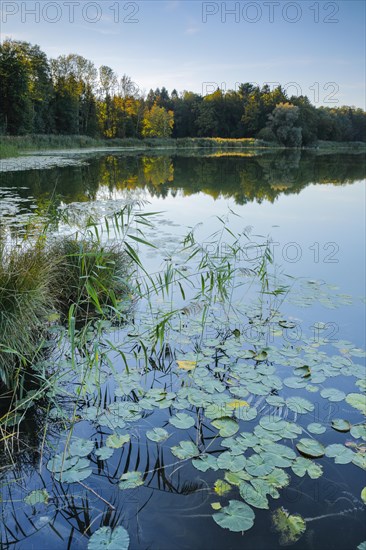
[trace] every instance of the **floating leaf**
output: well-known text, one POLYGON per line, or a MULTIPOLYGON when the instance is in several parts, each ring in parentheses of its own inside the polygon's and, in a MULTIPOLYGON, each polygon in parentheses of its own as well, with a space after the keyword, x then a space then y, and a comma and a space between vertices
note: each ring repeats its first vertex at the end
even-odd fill
POLYGON ((314 409, 314 404, 307 400, 303 398, 299 397, 291 397, 286 400, 286 404, 289 409, 293 411, 301 414, 309 412, 312 412, 314 409))
POLYGON ((296 447, 301 454, 314 458, 318 458, 324 456, 325 452, 324 446, 319 442, 313 439, 306 438, 302 438, 296 445, 296 447))
POLYGON ((253 526, 255 515, 252 509, 246 504, 242 502, 234 500, 230 500, 228 506, 224 507, 217 513, 213 515, 213 518, 216 523, 222 527, 235 532, 247 531, 253 526))
POLYGON ((306 530, 306 524, 303 518, 299 515, 291 515, 282 507, 275 510, 272 514, 272 520, 275 530, 279 533, 280 537, 279 541, 280 545, 288 545, 297 542, 306 530))
POLYGON ((310 423, 307 427, 307 428, 310 433, 317 434, 321 434, 325 432, 326 431, 326 427, 319 423, 310 423))
POLYGON ((114 449, 106 446, 102 446, 104 447, 101 447, 95 451, 95 455, 97 456, 99 460, 106 460, 110 458, 113 454, 114 453, 114 449))
POLYGON ((84 439, 77 439, 72 442, 70 446, 69 451, 70 455, 73 456, 85 457, 87 456, 93 451, 95 443, 93 441, 84 439))
POLYGON ((202 454, 197 458, 192 460, 192 465, 197 469, 203 472, 205 472, 210 469, 214 470, 215 471, 219 469, 218 465, 217 464, 217 458, 212 455, 208 454, 202 454))
POLYGON ((195 369, 197 364, 197 362, 196 361, 180 360, 177 362, 179 368, 187 371, 191 371, 195 369))
POLYGON ((292 465, 291 467, 294 473, 300 477, 303 477, 307 473, 311 479, 316 479, 322 476, 323 470, 321 466, 317 464, 310 460, 303 457, 298 457, 292 465))
POLYGON ((366 488, 365 486, 361 492, 361 498, 366 505, 366 488))
POLYGON ((128 550, 130 541, 130 538, 128 532, 122 526, 118 526, 113 529, 109 527, 102 527, 97 530, 90 538, 88 544, 88 550, 128 550))
POLYGON ((49 499, 49 495, 47 491, 48 490, 43 489, 41 490, 35 490, 31 492, 25 497, 24 502, 29 505, 33 506, 37 504, 46 504, 47 506, 49 499))
POLYGON ((323 389, 320 393, 320 394, 323 398, 327 398, 329 401, 333 402, 337 402, 341 401, 345 399, 346 395, 343 391, 333 388, 326 388, 328 389, 323 389))
POLYGON ((355 393, 351 393, 346 396, 346 402, 349 404, 353 407, 360 411, 365 415, 366 415, 366 396, 365 394, 355 393))
POLYGON ((270 461, 271 459, 267 456, 262 456, 255 454, 250 457, 247 460, 245 468, 248 473, 253 476, 259 477, 270 473, 274 469, 275 465, 270 461))
POLYGON ((234 409, 238 409, 242 407, 249 407, 249 403, 245 401, 236 399, 229 402, 227 404, 228 407, 234 409))
POLYGON ((215 492, 220 496, 222 496, 231 490, 231 486, 227 483, 224 481, 219 479, 215 482, 214 487, 215 492))
POLYGON ((363 425, 356 425, 352 426, 351 431, 350 429, 351 434, 355 439, 362 438, 363 441, 366 441, 366 424, 361 424, 363 425))
POLYGON ((228 451, 226 451, 220 455, 217 459, 217 464, 220 469, 224 469, 233 472, 237 472, 243 469, 246 463, 246 458, 242 455, 234 455, 228 451))
POLYGON ((119 488, 123 490, 128 489, 132 489, 137 487, 143 485, 144 481, 143 481, 141 472, 137 471, 132 471, 134 472, 128 472, 122 475, 119 482, 119 488))
POLYGON ((239 486, 242 482, 243 481, 248 481, 252 479, 252 476, 243 470, 238 472, 233 472, 229 471, 225 472, 225 480, 232 485, 239 486))
POLYGON ((330 458, 335 458, 335 463, 340 464, 347 464, 351 462, 355 456, 355 453, 350 449, 341 444, 331 444, 326 447, 325 451, 325 455, 330 458))
POLYGON ((177 428, 182 429, 187 429, 192 427, 196 424, 194 418, 189 415, 185 413, 177 413, 177 414, 169 419, 170 424, 171 424, 177 428))
POLYGON ((357 547, 357 550, 366 550, 366 541, 361 542, 357 547))
POLYGON ((55 473, 54 476, 58 481, 66 483, 72 483, 82 481, 88 477, 92 474, 92 470, 90 467, 90 461, 84 458, 79 458, 76 464, 71 468, 60 473, 55 473))
POLYGON ((342 432, 346 432, 350 431, 351 425, 349 421, 342 419, 333 419, 331 423, 332 428, 337 431, 342 432))
POLYGON ((165 429, 161 428, 154 428, 151 430, 146 432, 146 437, 150 440, 156 442, 161 442, 166 440, 169 436, 169 434, 165 429))
POLYGON ((361 452, 357 452, 356 454, 355 452, 352 461, 352 463, 361 468, 365 470, 366 470, 366 454, 365 454, 361 452))
POLYGON ((115 449, 121 448, 124 444, 130 441, 130 435, 128 434, 121 435, 115 434, 111 434, 111 435, 107 437, 106 443, 107 447, 109 447, 115 449))
POLYGON ((211 507, 215 510, 220 510, 222 507, 220 503, 218 502, 213 502, 212 504, 211 502, 211 507))
POLYGON ((219 430, 219 435, 222 437, 229 437, 235 434, 239 430, 239 426, 237 422, 231 418, 229 417, 223 417, 212 421, 212 425, 219 430))
POLYGON ((196 445, 191 441, 181 441, 178 446, 173 446, 171 450, 174 455, 180 459, 185 460, 185 459, 189 459, 195 457, 199 455, 199 451, 196 445))
POLYGON ((267 509, 269 508, 267 496, 260 491, 258 491, 248 483, 242 482, 239 487, 240 494, 243 499, 249 504, 257 508, 263 509, 267 509))

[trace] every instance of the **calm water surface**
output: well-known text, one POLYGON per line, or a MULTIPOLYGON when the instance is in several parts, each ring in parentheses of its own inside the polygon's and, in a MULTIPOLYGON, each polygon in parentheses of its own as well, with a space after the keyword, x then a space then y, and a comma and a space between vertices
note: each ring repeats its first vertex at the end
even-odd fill
MULTIPOLYGON (((50 217, 54 229, 63 228, 57 213, 57 207, 77 203, 102 205, 108 201, 137 199, 148 202, 145 210, 157 212, 155 228, 146 232, 147 238, 157 246, 157 250, 140 249, 145 266, 152 272, 162 269, 178 248, 181 237, 191 228, 196 227, 197 238, 210 250, 209 236, 223 226, 217 217, 229 216, 229 229, 235 233, 245 232, 251 244, 270 238, 275 261, 283 272, 303 281, 310 279, 331 286, 328 291, 343 296, 333 308, 316 299, 306 308, 287 300, 281 305, 281 313, 301 324, 302 333, 312 337, 315 321, 326 324, 323 352, 333 355, 338 341, 350 341, 354 348, 365 348, 365 164, 363 156, 347 154, 326 155, 282 151, 276 154, 170 155, 166 153, 103 154, 88 158, 85 166, 2 174, 0 192, 4 224, 11 225, 17 217, 32 210, 50 217), (3 208, 9 195, 25 201, 14 203, 19 211, 3 208)), ((299 514, 307 520, 307 529, 299 541, 293 544, 294 549, 355 549, 366 538, 365 507, 360 499, 360 491, 366 484, 365 470, 351 463, 338 465, 333 458, 324 457, 315 461, 324 467, 321 478, 298 477, 287 467, 291 481, 276 500, 269 497, 269 510, 255 508, 255 525, 244 534, 223 529, 212 520, 212 501, 226 506, 231 499, 241 500, 236 487, 221 497, 213 492, 214 481, 223 478, 222 471, 198 471, 189 460, 181 463, 171 454, 170 448, 185 439, 196 439, 196 428, 168 430, 172 437, 159 445, 146 439, 145 432, 153 427, 173 428, 168 422, 171 411, 165 408, 148 412, 133 426, 131 443, 116 451, 110 460, 102 462, 92 458, 93 475, 84 481, 93 492, 78 484, 60 484, 53 481, 40 456, 42 420, 35 414, 24 421, 25 446, 18 453, 13 449, 15 465, 11 467, 6 449, 2 451, 3 523, 0 537, 5 548, 44 549, 86 548, 89 535, 102 525, 123 525, 129 532, 132 549, 171 550, 280 549, 278 534, 273 531, 269 512, 282 506, 292 514, 299 514), (144 485, 136 489, 121 492, 118 483, 121 473, 133 470, 145 472, 144 485), (51 494, 49 505, 24 505, 23 498, 30 490, 44 488, 51 494), (113 511, 95 493, 113 505, 113 511)), ((334 418, 347 418, 353 424, 363 423, 363 415, 342 401, 331 402, 316 393, 284 386, 277 394, 285 398, 296 395, 305 397, 315 405, 314 411, 306 414, 291 413, 288 418, 305 428, 311 422, 329 423, 334 418)), ((112 430, 82 420, 76 424, 73 435, 102 442, 112 430)), ((180 382, 172 374, 159 371, 144 377, 144 386, 176 391, 180 382)), ((354 378, 340 375, 319 385, 339 389, 346 393, 359 391, 354 378)), ((344 443, 351 439, 350 434, 329 429, 324 434, 311 436, 325 444, 344 443)), ((203 423, 201 436, 216 457, 223 449, 218 440, 213 442, 213 430, 208 421, 203 423)), ((50 424, 46 437, 48 450, 57 440, 61 423, 50 424)), ((276 373, 282 380, 291 375, 291 367, 279 364, 276 373)), ((268 413, 259 397, 253 396, 261 415, 268 413)), ((350 361, 364 366, 364 356, 355 354, 350 361)), ((250 432, 258 422, 259 416, 241 429, 250 432)), ((123 361, 114 359, 116 370, 124 371, 123 361)), ((289 343, 295 350, 297 341, 294 337, 289 343)), ((250 268, 252 259, 248 257, 245 264, 250 268)))

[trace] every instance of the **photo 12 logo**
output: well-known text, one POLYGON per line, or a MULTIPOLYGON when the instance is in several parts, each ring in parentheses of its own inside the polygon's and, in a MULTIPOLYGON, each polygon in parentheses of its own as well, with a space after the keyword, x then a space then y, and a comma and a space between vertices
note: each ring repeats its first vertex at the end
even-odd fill
POLYGON ((139 23, 138 15, 140 11, 139 3, 135 2, 92 2, 69 1, 61 2, 33 2, 3 1, 1 4, 1 22, 5 24, 15 20, 19 20, 23 23, 38 23, 45 22, 54 24, 63 21, 72 24, 81 20, 89 24, 94 24, 104 19, 117 24, 119 23, 134 24, 139 23))
POLYGON ((202 2, 202 22, 206 24, 213 21, 221 21, 221 23, 247 23, 251 24, 260 22, 271 23, 282 21, 290 24, 294 24, 298 23, 306 18, 314 23, 322 23, 331 24, 338 23, 339 6, 338 2, 287 2, 285 3, 277 1, 254 1, 242 2, 202 2))

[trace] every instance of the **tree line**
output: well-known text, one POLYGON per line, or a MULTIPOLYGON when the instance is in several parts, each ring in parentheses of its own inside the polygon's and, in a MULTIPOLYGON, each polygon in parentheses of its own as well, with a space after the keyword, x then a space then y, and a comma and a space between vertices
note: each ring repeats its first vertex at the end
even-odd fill
POLYGON ((306 96, 288 96, 281 86, 272 89, 267 85, 260 87, 247 83, 241 84, 238 89, 225 92, 219 89, 205 96, 189 91, 179 93, 175 89, 171 93, 164 87, 143 94, 126 74, 120 78, 108 65, 97 68, 92 62, 77 54, 64 55, 50 60, 39 46, 20 41, 6 40, 0 45, 0 134, 9 135, 44 134, 84 135, 104 138, 187 137, 255 138, 292 147, 311 145, 319 140, 340 141, 366 141, 366 114, 363 109, 352 107, 315 107, 306 96))

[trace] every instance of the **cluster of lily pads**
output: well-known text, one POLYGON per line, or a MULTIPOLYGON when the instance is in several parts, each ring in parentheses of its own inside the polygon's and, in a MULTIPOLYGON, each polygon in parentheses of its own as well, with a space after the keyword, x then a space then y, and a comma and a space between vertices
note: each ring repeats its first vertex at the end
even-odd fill
MULTIPOLYGON (((296 349, 281 340, 281 345, 265 345, 261 340, 252 350, 244 340, 234 334, 222 338, 218 329, 218 337, 204 340, 199 349, 176 356, 170 367, 173 382, 170 388, 146 387, 146 373, 136 366, 114 375, 114 398, 108 407, 89 406, 81 411, 80 418, 111 430, 104 446, 97 448, 92 440, 74 439, 65 451, 51 458, 47 466, 57 481, 68 483, 84 480, 93 473, 88 457, 93 451, 99 461, 109 460, 115 451, 130 441, 133 429, 148 412, 166 411, 164 426, 155 426, 144 433, 148 441, 166 446, 170 437, 182 431, 182 439, 171 447, 172 462, 189 461, 199 472, 216 471, 218 477, 211 488, 215 499, 234 493, 238 496, 225 504, 213 500, 213 520, 219 525, 232 531, 248 531, 255 521, 255 509, 270 509, 271 500, 280 498, 280 490, 290 484, 292 475, 317 479, 323 474, 323 466, 316 460, 325 456, 340 464, 352 464, 366 470, 366 425, 362 418, 366 413, 365 368, 352 360, 366 354, 348 342, 337 342, 333 345, 340 353, 331 354, 320 350, 321 344, 305 339, 296 349), (345 418, 332 418, 324 423, 315 416, 314 396, 317 392, 324 403, 346 402, 354 412, 355 422, 345 418), (321 435, 330 430, 348 435, 349 442, 324 445, 321 435), (336 377, 354 377, 358 390, 347 394, 336 386, 336 377), (206 446, 198 436, 200 428, 211 433, 210 443, 206 446)), ((307 528, 303 519, 280 508, 273 513, 273 522, 278 529, 283 543, 295 542, 307 528)), ((144 484, 145 472, 129 471, 121 475, 118 486, 122 490, 131 490, 144 484)), ((170 336, 176 350, 180 342, 184 342, 188 332, 192 342, 192 322, 185 329, 178 318, 172 322, 170 336)), ((121 536, 127 545, 127 537, 122 531, 110 532, 111 540, 121 536)), ((97 548, 97 532, 90 540, 90 548, 97 548)), ((277 320, 279 334, 284 321, 282 317, 277 320)))

